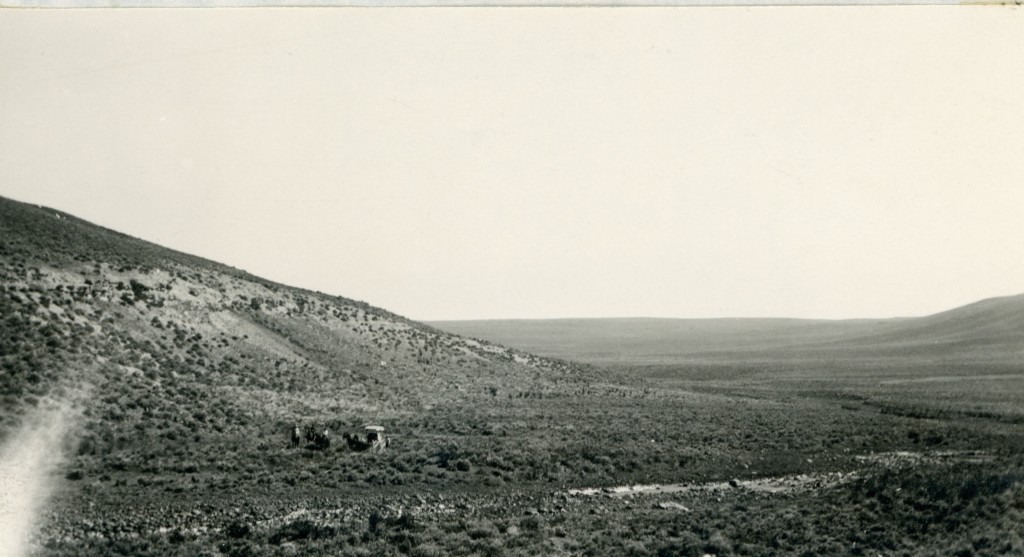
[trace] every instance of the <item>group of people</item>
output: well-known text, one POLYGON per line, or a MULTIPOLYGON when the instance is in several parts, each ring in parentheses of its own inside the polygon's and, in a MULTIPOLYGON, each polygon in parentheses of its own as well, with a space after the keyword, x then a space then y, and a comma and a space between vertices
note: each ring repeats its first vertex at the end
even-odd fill
POLYGON ((296 447, 302 444, 303 439, 314 448, 318 450, 326 449, 330 447, 330 432, 326 427, 321 431, 314 427, 310 427, 306 428, 304 435, 299 425, 295 425, 292 430, 290 438, 292 447, 296 447))

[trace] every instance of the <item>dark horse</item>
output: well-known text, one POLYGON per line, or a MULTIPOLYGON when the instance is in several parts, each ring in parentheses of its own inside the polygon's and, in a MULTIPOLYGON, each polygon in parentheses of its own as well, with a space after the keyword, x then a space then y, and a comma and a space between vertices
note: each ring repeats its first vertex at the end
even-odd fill
POLYGON ((311 447, 317 450, 323 450, 330 447, 330 437, 329 430, 325 428, 322 432, 316 431, 313 427, 306 430, 306 440, 313 446, 311 447))

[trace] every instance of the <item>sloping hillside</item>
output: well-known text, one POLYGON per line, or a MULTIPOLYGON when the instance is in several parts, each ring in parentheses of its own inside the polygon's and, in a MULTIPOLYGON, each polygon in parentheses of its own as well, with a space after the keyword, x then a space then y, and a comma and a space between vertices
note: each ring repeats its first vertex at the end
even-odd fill
POLYGON ((834 343, 828 346, 836 349, 861 350, 892 354, 929 354, 935 357, 966 360, 982 359, 993 361, 1020 362, 1024 355, 1024 295, 988 299, 929 316, 892 323, 873 331, 853 337, 843 344, 834 343))
POLYGON ((295 422, 354 426, 370 420, 384 422, 404 413, 474 399, 487 399, 522 391, 556 390, 578 382, 580 368, 443 332, 360 302, 271 283, 233 268, 174 251, 87 223, 64 213, 0 198, 0 436, 10 432, 28 411, 50 399, 82 398, 85 415, 80 452, 107 456, 126 446, 168 446, 180 440, 231 434, 236 438, 268 439, 295 422))

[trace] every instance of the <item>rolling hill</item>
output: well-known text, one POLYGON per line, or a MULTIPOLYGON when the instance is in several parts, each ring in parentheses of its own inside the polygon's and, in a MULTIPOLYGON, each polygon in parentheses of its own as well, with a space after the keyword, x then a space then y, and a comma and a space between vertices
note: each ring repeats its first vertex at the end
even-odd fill
POLYGON ((1024 295, 989 299, 926 317, 869 320, 733 319, 664 319, 642 318, 518 320, 442 321, 430 322, 434 327, 454 333, 488 340, 542 355, 604 365, 673 363, 719 358, 757 359, 759 355, 770 354, 772 360, 809 358, 853 360, 877 358, 910 358, 965 362, 1018 363, 1024 360, 1024 295))

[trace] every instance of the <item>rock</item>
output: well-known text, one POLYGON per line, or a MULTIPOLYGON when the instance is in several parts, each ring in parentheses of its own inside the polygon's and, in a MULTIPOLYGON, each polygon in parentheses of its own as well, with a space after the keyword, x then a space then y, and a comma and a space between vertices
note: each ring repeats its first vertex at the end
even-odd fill
POLYGON ((687 507, 679 503, 675 502, 660 502, 655 507, 666 510, 680 510, 685 512, 689 512, 692 510, 687 507))

